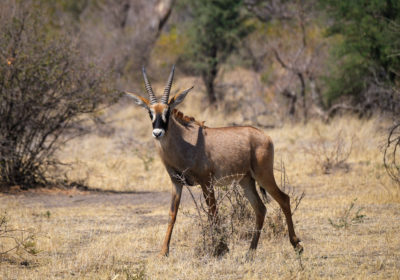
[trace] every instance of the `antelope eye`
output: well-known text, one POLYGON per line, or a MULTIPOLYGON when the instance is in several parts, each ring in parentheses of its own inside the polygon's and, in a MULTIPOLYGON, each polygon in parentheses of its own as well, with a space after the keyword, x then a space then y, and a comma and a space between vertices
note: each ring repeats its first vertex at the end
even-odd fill
POLYGON ((148 111, 149 113, 150 118, 153 119, 153 115, 151 111, 148 111))

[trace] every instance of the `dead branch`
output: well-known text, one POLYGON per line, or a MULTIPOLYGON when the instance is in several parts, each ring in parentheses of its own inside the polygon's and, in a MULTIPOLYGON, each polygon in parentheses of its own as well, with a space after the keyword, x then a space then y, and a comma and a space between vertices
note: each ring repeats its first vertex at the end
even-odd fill
POLYGON ((353 112, 355 113, 359 113, 360 111, 360 109, 356 107, 343 103, 339 103, 330 107, 330 109, 326 112, 325 117, 325 122, 327 122, 340 110, 353 112))
POLYGON ((384 155, 383 159, 385 168, 390 178, 400 186, 400 164, 398 156, 399 156, 400 144, 400 122, 391 128, 388 136, 386 145, 384 151, 384 155))

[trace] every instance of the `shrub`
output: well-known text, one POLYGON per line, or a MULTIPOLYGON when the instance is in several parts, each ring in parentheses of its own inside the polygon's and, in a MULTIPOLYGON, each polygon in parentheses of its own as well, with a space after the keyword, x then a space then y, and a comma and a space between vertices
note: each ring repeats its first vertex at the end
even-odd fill
POLYGON ((10 226, 10 220, 6 212, 2 212, 4 213, 0 213, 0 261, 2 256, 9 256, 14 253, 24 260, 21 264, 28 262, 25 257, 29 255, 36 256, 40 252, 36 244, 36 239, 38 234, 35 230, 31 229, 17 229, 10 226))
POLYGON ((233 0, 215 0, 193 1, 189 1, 193 16, 193 20, 188 32, 189 40, 186 52, 185 59, 188 63, 189 68, 200 74, 204 83, 210 104, 214 104, 217 100, 214 84, 221 64, 225 62, 231 53, 237 49, 241 40, 247 36, 252 30, 252 26, 246 25, 246 17, 241 10, 244 2, 233 0))
MULTIPOLYGON (((214 190, 218 213, 217 217, 210 216, 206 202, 202 195, 199 200, 196 200, 189 187, 188 189, 196 208, 196 215, 193 216, 194 220, 199 228, 200 236, 199 242, 195 242, 198 255, 218 257, 225 255, 229 250, 229 246, 234 246, 237 242, 242 241, 250 242, 254 231, 255 224, 255 214, 249 202, 245 196, 242 188, 236 180, 229 185, 218 184, 217 180, 214 190)), ((268 213, 265 218, 265 223, 263 229, 263 235, 270 239, 275 238, 281 238, 287 234, 287 226, 284 214, 278 204, 273 202, 266 195, 262 194, 268 209, 268 213)), ((281 180, 280 189, 287 193, 291 199, 291 205, 292 215, 297 210, 305 194, 304 193, 298 194, 289 183, 288 177, 283 162, 277 171, 281 173, 281 180)), ((219 180, 223 182, 227 179, 226 177, 219 180)))
POLYGON ((218 213, 217 218, 209 215, 208 207, 202 195, 197 202, 189 187, 188 189, 192 197, 194 203, 198 214, 193 217, 199 228, 201 241, 197 242, 196 251, 200 255, 219 257, 225 255, 229 250, 229 245, 234 240, 243 239, 250 240, 254 221, 254 213, 243 192, 237 181, 233 181, 230 185, 216 187, 214 190, 218 213))
POLYGON ((40 15, 33 4, 17 2, 9 12, 0 15, 0 185, 4 186, 17 185, 27 187, 48 182, 46 172, 49 167, 57 164, 54 154, 65 142, 83 133, 77 124, 83 121, 82 114, 95 112, 100 105, 110 101, 106 94, 110 91, 107 87, 104 75, 97 71, 93 65, 89 65, 80 57, 70 41, 66 37, 56 33, 44 19, 45 15, 40 15))
POLYGON ((400 66, 400 57, 397 53, 400 45, 399 35, 400 31, 399 25, 400 21, 400 2, 389 0, 369 0, 351 1, 319 0, 332 18, 331 25, 328 29, 327 35, 339 35, 333 47, 334 54, 330 74, 326 82, 327 88, 325 96, 329 104, 346 95, 351 96, 361 114, 371 109, 379 109, 399 115, 400 110, 400 97, 398 89, 399 79, 398 70, 400 66))
POLYGON ((341 129, 332 140, 330 140, 321 135, 319 131, 317 131, 318 135, 317 139, 313 141, 310 145, 305 145, 303 148, 304 152, 310 154, 314 159, 317 165, 322 171, 325 174, 330 174, 333 170, 340 169, 349 170, 349 166, 346 162, 351 154, 352 149, 354 140, 354 135, 349 141, 345 135, 341 129))
POLYGON ((341 214, 337 219, 337 221, 333 221, 332 219, 328 218, 329 223, 335 228, 338 229, 343 228, 347 229, 349 226, 363 222, 366 215, 365 215, 360 212, 364 209, 360 206, 356 211, 355 207, 355 203, 358 199, 354 199, 350 204, 348 208, 343 210, 341 214))

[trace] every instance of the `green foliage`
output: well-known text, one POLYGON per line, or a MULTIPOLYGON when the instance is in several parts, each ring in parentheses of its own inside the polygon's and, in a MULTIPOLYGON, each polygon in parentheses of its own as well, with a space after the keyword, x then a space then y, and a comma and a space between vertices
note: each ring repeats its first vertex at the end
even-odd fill
POLYGON ((36 0, 38 4, 42 6, 43 7, 47 7, 50 14, 50 15, 54 15, 60 13, 66 13, 70 15, 71 15, 74 20, 79 21, 80 16, 88 5, 92 2, 96 3, 96 0, 36 0))
POLYGON ((400 2, 395 0, 365 0, 351 1, 321 0, 322 5, 327 9, 328 13, 334 20, 334 22, 327 32, 327 36, 338 35, 339 42, 333 47, 335 51, 331 77, 329 77, 327 97, 328 103, 345 94, 359 95, 369 84, 364 80, 369 79, 373 76, 377 79, 387 82, 391 84, 399 83, 400 57, 399 53, 400 47, 400 2))
POLYGON ((154 47, 154 52, 156 59, 160 61, 163 67, 167 67, 169 69, 171 64, 178 60, 178 58, 184 56, 187 48, 188 42, 188 36, 186 36, 185 31, 179 29, 175 24, 167 31, 162 33, 156 43, 154 47))
POLYGON ((208 0, 204 1, 197 1, 193 2, 194 10, 194 16, 193 29, 191 35, 193 52, 195 67, 201 71, 205 71, 209 69, 220 61, 224 61, 227 57, 237 46, 240 39, 247 35, 248 29, 244 24, 244 18, 241 14, 240 9, 242 5, 241 1, 229 0, 208 0))
POLYGON ((330 76, 324 77, 324 81, 327 87, 327 90, 324 95, 327 103, 329 105, 343 95, 351 95, 355 97, 361 98, 360 94, 367 86, 365 78, 369 73, 368 63, 357 54, 349 55, 345 56, 338 60, 337 53, 327 61, 330 68, 330 76))
POLYGON ((193 20, 189 32, 190 41, 187 48, 186 58, 188 63, 195 71, 201 75, 206 86, 210 102, 216 102, 213 84, 217 74, 220 64, 224 62, 231 53, 237 48, 240 41, 243 38, 252 30, 252 26, 246 24, 246 17, 241 9, 243 4, 242 1, 232 0, 212 0, 196 1, 194 0, 189 3, 193 13, 193 20))

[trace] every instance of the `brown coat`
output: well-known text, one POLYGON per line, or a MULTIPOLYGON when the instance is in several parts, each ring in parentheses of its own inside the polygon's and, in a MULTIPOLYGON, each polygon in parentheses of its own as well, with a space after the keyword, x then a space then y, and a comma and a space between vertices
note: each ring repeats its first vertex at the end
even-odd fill
POLYGON ((153 127, 152 135, 155 139, 158 152, 164 164, 173 184, 171 205, 169 213, 170 217, 166 234, 160 255, 168 255, 170 241, 180 202, 183 185, 200 185, 209 208, 210 216, 217 217, 217 212, 213 186, 217 184, 229 184, 230 181, 235 180, 243 187, 244 193, 254 209, 256 218, 256 230, 254 231, 250 249, 256 249, 266 213, 266 209, 257 192, 255 182, 257 181, 262 189, 266 191, 277 201, 284 213, 287 221, 290 242, 299 253, 303 250, 295 233, 292 218, 289 196, 279 189, 274 179, 273 168, 274 149, 271 139, 258 129, 249 126, 237 127, 209 128, 189 117, 185 116, 174 108, 183 101, 191 88, 169 99, 169 94, 172 84, 174 73, 173 67, 161 100, 158 102, 149 82, 144 68, 143 73, 145 84, 150 100, 131 93, 126 93, 139 105, 148 111, 153 127))

